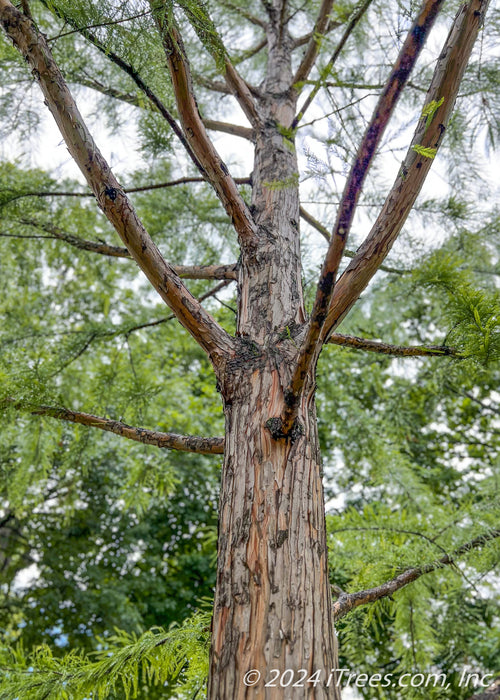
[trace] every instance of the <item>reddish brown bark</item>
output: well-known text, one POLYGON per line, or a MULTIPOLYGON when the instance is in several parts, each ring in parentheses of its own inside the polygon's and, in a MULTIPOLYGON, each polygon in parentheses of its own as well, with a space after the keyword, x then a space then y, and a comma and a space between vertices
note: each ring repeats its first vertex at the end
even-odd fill
POLYGON ((295 440, 274 439, 266 424, 270 415, 275 415, 283 402, 283 390, 294 348, 287 342, 288 348, 277 347, 270 353, 256 351, 256 346, 242 344, 241 356, 227 368, 228 374, 224 387, 226 438, 220 503, 218 572, 213 628, 209 698, 213 700, 227 698, 340 698, 330 673, 338 664, 328 572, 322 475, 313 394, 304 397, 299 415, 305 431, 295 440), (319 684, 306 683, 295 688, 264 687, 273 677, 273 668, 280 672, 305 670, 308 678, 318 671, 319 684), (245 674, 254 668, 262 675, 260 681, 248 688, 244 682, 245 674))
POLYGON ((305 321, 302 290, 299 236, 298 168, 295 151, 283 133, 292 123, 296 109, 296 93, 290 89, 293 79, 290 61, 292 38, 279 27, 279 3, 274 4, 267 31, 269 61, 260 104, 262 119, 255 131, 256 145, 253 178, 252 211, 257 227, 258 242, 254 250, 243 249, 239 272, 239 310, 237 334, 241 342, 235 359, 229 362, 219 377, 226 419, 226 437, 221 489, 219 529, 219 554, 209 689, 209 700, 232 698, 339 698, 338 690, 329 675, 338 662, 328 572, 322 480, 313 391, 303 394, 299 409, 302 428, 292 440, 280 437, 273 420, 283 405, 284 390, 297 355, 297 340, 305 321), (265 681, 272 681, 272 670, 318 672, 319 683, 292 688, 265 687, 265 681), (253 669, 260 671, 261 680, 250 687, 244 685, 244 674, 253 669))

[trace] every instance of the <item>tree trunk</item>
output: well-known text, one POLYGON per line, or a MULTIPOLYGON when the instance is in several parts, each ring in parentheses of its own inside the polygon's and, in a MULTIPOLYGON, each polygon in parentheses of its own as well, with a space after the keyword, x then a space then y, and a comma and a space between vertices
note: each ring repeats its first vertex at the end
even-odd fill
POLYGON ((296 91, 289 88, 292 82, 290 37, 280 29, 278 13, 275 25, 268 23, 268 72, 259 103, 261 125, 257 128, 253 175, 252 214, 258 228, 258 245, 243 249, 240 263, 237 336, 241 350, 219 375, 226 419, 226 435, 220 499, 218 563, 208 696, 210 700, 227 700, 231 698, 340 698, 335 679, 337 652, 328 571, 324 500, 312 377, 302 397, 298 419, 292 438, 280 436, 278 417, 283 409, 283 393, 290 380, 290 368, 296 360, 305 319, 301 276, 298 175, 297 159, 289 129, 296 112, 296 91))
POLYGON ((220 502, 218 575, 215 606, 209 691, 210 700, 234 698, 340 698, 332 669, 336 669, 337 657, 328 573, 323 488, 313 392, 303 398, 300 415, 303 433, 292 439, 275 439, 266 425, 269 416, 278 413, 282 400, 283 374, 288 363, 287 352, 258 353, 256 346, 249 346, 229 371, 231 378, 224 390, 226 423, 226 439, 220 502), (244 677, 251 669, 260 672, 249 676, 244 677))

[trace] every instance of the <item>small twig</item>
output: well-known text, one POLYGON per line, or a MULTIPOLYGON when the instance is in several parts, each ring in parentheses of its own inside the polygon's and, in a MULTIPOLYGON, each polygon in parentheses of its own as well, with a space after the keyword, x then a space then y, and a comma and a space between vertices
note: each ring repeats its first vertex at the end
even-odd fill
POLYGON ((48 43, 76 33, 82 33, 83 31, 125 23, 144 16, 151 14, 151 10, 147 10, 132 16, 116 20, 112 20, 76 28, 53 37, 47 38, 48 43))
MULTIPOLYGON (((157 190, 192 183, 207 183, 206 177, 194 176, 187 176, 181 178, 156 184, 126 188, 122 190, 127 194, 157 190)), ((6 203, 10 203, 26 197, 44 197, 59 196, 88 198, 95 197, 93 192, 55 191, 40 191, 29 191, 14 195, 6 203)), ((234 178, 234 182, 239 185, 251 184, 251 177, 243 177, 239 178, 234 178)), ((0 190, 4 192, 9 190, 0 190)))
POLYGON ((366 0, 353 14, 333 54, 328 63, 322 72, 322 75, 315 85, 311 92, 304 102, 292 124, 292 128, 298 127, 297 126, 310 106, 320 89, 323 83, 324 76, 330 73, 337 59, 358 22, 359 22, 373 0, 366 0))

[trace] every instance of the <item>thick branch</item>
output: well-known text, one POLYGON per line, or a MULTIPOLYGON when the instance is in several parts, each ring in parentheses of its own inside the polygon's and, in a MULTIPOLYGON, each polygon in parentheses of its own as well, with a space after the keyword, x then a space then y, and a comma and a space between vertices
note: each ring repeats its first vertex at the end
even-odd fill
POLYGON ((500 530, 492 530, 487 533, 478 537, 463 545, 450 554, 445 555, 439 559, 420 567, 411 568, 404 571, 396 577, 377 587, 350 594, 342 594, 333 606, 335 619, 338 620, 357 607, 390 596, 400 589, 424 575, 443 567, 453 565, 456 558, 473 550, 481 547, 500 536, 500 530))
POLYGON ((302 106, 293 122, 292 127, 295 128, 299 123, 315 98, 321 87, 325 76, 329 75, 333 67, 345 44, 373 0, 366 0, 353 14, 333 54, 328 63, 322 71, 322 74, 302 106))
POLYGON ((295 85, 307 79, 316 61, 320 49, 323 36, 326 32, 329 22, 329 17, 335 0, 323 0, 319 12, 314 28, 303 58, 294 76, 292 84, 295 85))
POLYGON ((25 406, 17 404, 14 400, 8 399, 9 403, 22 410, 26 410, 35 415, 48 416, 53 418, 107 431, 138 442, 159 447, 203 454, 223 454, 224 439, 220 437, 205 438, 201 437, 180 435, 173 433, 166 433, 140 428, 133 427, 119 421, 100 417, 90 414, 49 406, 25 406))
POLYGON ((210 130, 218 131, 243 138, 251 141, 255 141, 255 134, 253 129, 239 125, 204 118, 203 122, 206 128, 210 130))
POLYGON ((490 0, 473 0, 463 4, 457 15, 438 59, 431 85, 425 99, 424 110, 433 105, 437 108, 432 116, 422 115, 417 126, 411 145, 393 186, 372 229, 336 285, 325 327, 326 334, 338 326, 370 281, 391 249, 403 226, 414 204, 432 164, 433 159, 439 148, 457 96, 458 90, 490 0), (426 155, 416 152, 415 148, 431 149, 426 155))
POLYGON ((398 357, 448 356, 461 357, 461 355, 453 348, 445 346, 398 346, 385 343, 378 341, 348 335, 338 334, 332 334, 328 340, 329 343, 350 348, 398 357))
POLYGON ((250 245, 256 241, 256 228, 249 210, 227 168, 209 138, 199 112, 193 90, 190 68, 180 35, 175 26, 169 25, 165 19, 157 15, 157 21, 164 45, 181 123, 187 139, 203 169, 207 178, 213 186, 236 229, 242 246, 250 245))
POLYGON ((70 153, 84 175, 100 206, 131 254, 164 301, 168 304, 179 320, 215 362, 223 355, 233 351, 233 341, 190 293, 173 270, 165 261, 144 227, 123 190, 96 145, 85 124, 63 77, 52 56, 44 36, 38 32, 34 25, 7 0, 0 0, 0 20, 7 34, 28 62, 41 88, 48 106, 61 132, 70 153))
MULTIPOLYGON (((125 248, 108 244, 102 241, 86 240, 68 233, 53 224, 27 219, 18 219, 18 223, 42 230, 48 234, 47 238, 52 238, 63 241, 79 249, 111 257, 116 257, 132 259, 130 252, 125 248)), ((222 279, 233 280, 237 279, 236 263, 226 265, 173 265, 172 268, 179 277, 189 279, 222 279)), ((28 237, 23 235, 8 234, 0 233, 0 237, 18 237, 23 238, 28 237)))
POLYGON ((325 259, 318 284, 317 293, 306 336, 300 350, 299 359, 290 383, 285 393, 285 409, 282 417, 283 423, 283 430, 286 434, 291 428, 295 420, 302 390, 307 377, 317 360, 321 346, 321 336, 332 296, 336 276, 343 254, 361 190, 377 148, 398 100, 442 4, 443 0, 425 0, 420 12, 407 36, 384 90, 379 99, 360 146, 346 183, 329 247, 325 259))
POLYGON ((259 126, 261 120, 257 108, 253 94, 252 87, 246 83, 228 58, 225 58, 225 71, 224 75, 226 82, 232 93, 238 102, 246 117, 255 128, 259 126))

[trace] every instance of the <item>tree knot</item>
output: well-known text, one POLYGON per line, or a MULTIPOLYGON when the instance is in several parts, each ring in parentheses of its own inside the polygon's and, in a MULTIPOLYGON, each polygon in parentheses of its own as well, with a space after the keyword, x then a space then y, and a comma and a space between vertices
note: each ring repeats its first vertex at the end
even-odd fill
POLYGON ((289 440, 293 443, 303 435, 304 435, 304 427, 298 418, 295 419, 292 426, 289 431, 285 432, 283 430, 283 422, 282 418, 278 416, 279 417, 272 417, 266 421, 265 426, 269 431, 273 439, 277 440, 284 439, 289 440))

